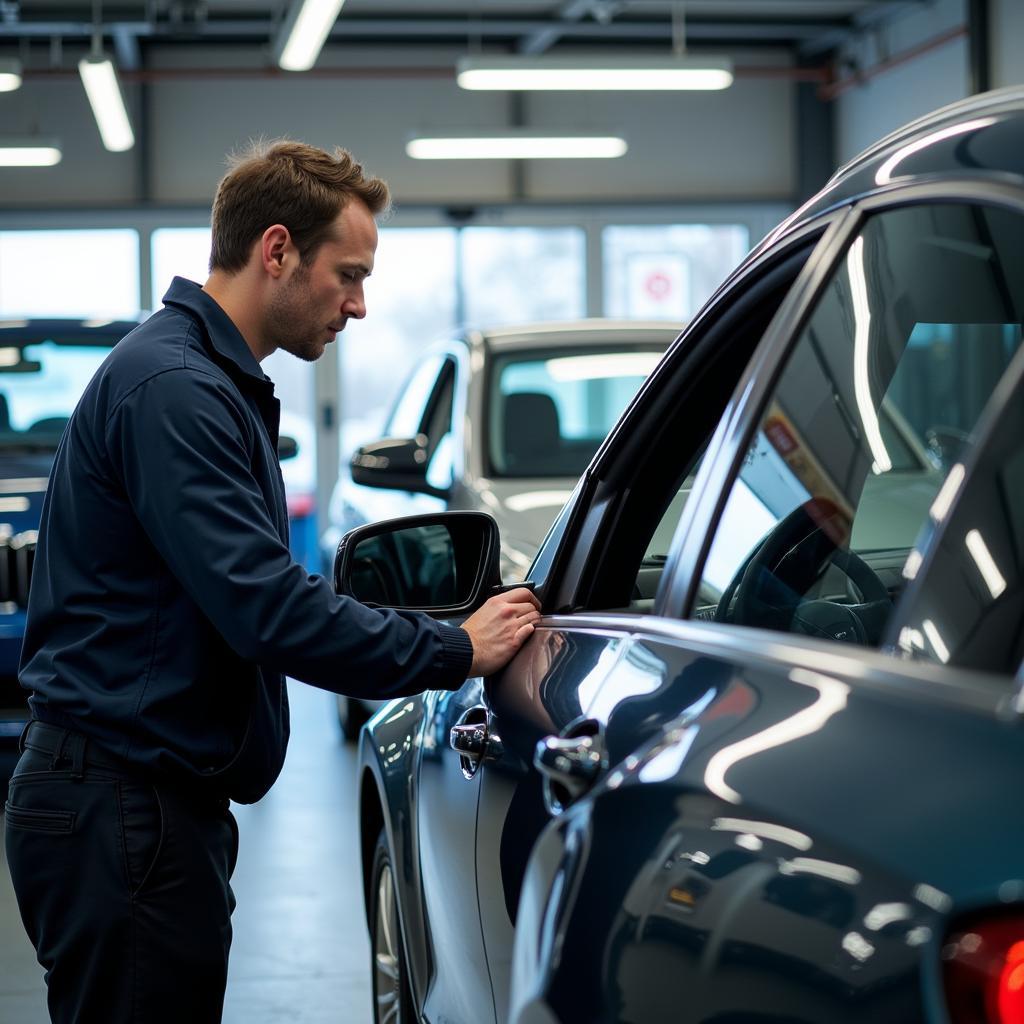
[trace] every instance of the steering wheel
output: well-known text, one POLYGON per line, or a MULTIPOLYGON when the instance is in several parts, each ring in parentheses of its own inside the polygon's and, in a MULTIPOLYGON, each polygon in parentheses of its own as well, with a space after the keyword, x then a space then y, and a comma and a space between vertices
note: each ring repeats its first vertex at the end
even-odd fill
POLYGON ((812 500, 800 506, 781 520, 752 551, 723 592, 714 616, 717 620, 815 636, 862 645, 879 643, 893 604, 884 583, 864 560, 850 550, 839 547, 836 538, 846 535, 846 527, 837 511, 812 500), (831 564, 842 570, 860 592, 863 600, 855 605, 803 597, 831 564))

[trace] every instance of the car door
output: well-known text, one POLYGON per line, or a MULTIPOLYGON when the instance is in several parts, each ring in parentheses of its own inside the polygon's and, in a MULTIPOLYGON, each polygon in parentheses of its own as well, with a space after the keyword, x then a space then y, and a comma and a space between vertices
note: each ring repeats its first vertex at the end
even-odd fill
MULTIPOLYGON (((892 196, 855 211, 822 248, 791 337, 764 347, 746 375, 736 413, 724 417, 682 519, 657 615, 633 624, 634 661, 658 666, 647 694, 614 704, 605 731, 622 737, 620 762, 564 825, 587 850, 564 922, 545 920, 546 963, 535 916, 520 926, 534 930, 534 971, 516 998, 544 1000, 558 1019, 859 1021, 918 1022, 943 994, 930 965, 955 915, 1001 904, 1019 870, 1015 854, 1024 831, 1008 777, 1019 762, 1019 737, 1004 719, 1020 658, 1015 504, 1006 500, 1018 478, 1019 420, 1007 393, 1019 388, 1024 292, 1024 213, 1006 197, 952 196, 936 188, 892 196), (977 463, 917 465, 887 424, 887 402, 924 438, 936 415, 982 441, 1005 419, 1004 442, 983 444, 977 463)), ((575 622, 591 629, 610 617, 596 612, 575 622)), ((633 687, 612 673, 604 688, 633 687)))
MULTIPOLYGON (((602 476, 600 455, 534 564, 546 607, 555 610, 500 678, 489 680, 474 714, 489 729, 489 746, 473 777, 479 789, 475 867, 480 919, 497 1021, 506 1021, 514 925, 526 863, 534 842, 557 808, 572 800, 623 754, 609 720, 618 704, 628 703, 641 723, 645 716, 645 697, 664 683, 665 664, 633 643, 636 611, 651 609, 672 536, 710 432, 735 384, 735 371, 744 364, 782 303, 824 228, 818 225, 751 269, 698 320, 643 387, 638 407, 607 444, 619 450, 604 460, 612 469, 602 476), (560 616, 557 609, 572 609, 584 587, 602 586, 601 575, 587 559, 596 516, 635 519, 644 525, 616 547, 617 555, 632 562, 627 578, 616 568, 616 594, 607 598, 624 612, 589 624, 585 616, 560 616), (549 757, 573 762, 561 785, 533 769, 534 750, 545 737, 552 738, 549 757), (659 459, 654 439, 674 433, 671 460, 659 459), (576 537, 573 546, 557 544, 561 531, 576 537)), ((678 699, 690 703, 708 688, 704 681, 688 679, 678 699)))

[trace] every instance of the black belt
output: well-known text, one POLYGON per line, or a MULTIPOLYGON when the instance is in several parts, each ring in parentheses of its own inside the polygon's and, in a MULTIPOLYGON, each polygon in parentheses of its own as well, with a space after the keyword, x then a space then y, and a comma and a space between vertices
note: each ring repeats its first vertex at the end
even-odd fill
POLYGON ((20 748, 34 751, 51 757, 51 768, 56 769, 64 761, 71 765, 73 777, 81 777, 85 766, 115 771, 122 774, 138 774, 129 762, 105 752, 86 736, 68 729, 35 720, 28 723, 21 737, 20 748))

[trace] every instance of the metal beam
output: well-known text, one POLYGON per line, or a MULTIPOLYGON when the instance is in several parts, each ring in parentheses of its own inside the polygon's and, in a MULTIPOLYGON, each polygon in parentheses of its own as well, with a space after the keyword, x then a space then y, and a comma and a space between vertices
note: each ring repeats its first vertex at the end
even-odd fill
MULTIPOLYGON (((825 32, 842 27, 845 33, 851 31, 833 20, 775 22, 771 21, 702 21, 691 17, 687 24, 687 40, 759 43, 782 43, 819 38, 825 32)), ((198 24, 177 25, 134 20, 108 20, 104 26, 105 34, 121 32, 139 38, 226 38, 267 40, 277 25, 269 18, 210 19, 198 24)), ((330 36, 333 43, 377 38, 391 40, 398 38, 433 40, 445 38, 464 41, 467 35, 466 20, 458 18, 419 19, 415 18, 369 19, 347 17, 338 21, 330 36)), ((607 41, 613 43, 672 42, 671 21, 665 20, 618 20, 608 26, 592 21, 567 23, 558 27, 560 36, 593 42, 607 41)), ((86 20, 48 21, 36 19, 12 24, 0 23, 0 38, 48 38, 56 35, 71 38, 92 36, 92 23, 86 20)), ((552 22, 538 19, 502 19, 474 21, 474 29, 485 38, 515 39, 533 36, 552 29, 552 22)))

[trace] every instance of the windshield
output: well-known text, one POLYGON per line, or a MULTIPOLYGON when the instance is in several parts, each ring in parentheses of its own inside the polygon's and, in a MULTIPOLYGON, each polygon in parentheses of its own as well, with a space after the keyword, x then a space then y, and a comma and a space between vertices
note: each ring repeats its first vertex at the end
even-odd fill
POLYGON ((496 357, 491 383, 488 421, 491 473, 498 477, 577 477, 583 472, 599 446, 661 356, 661 350, 619 350, 612 351, 571 349, 525 352, 496 357))
POLYGON ((55 447, 85 387, 111 349, 105 346, 60 345, 52 339, 20 348, 0 348, 0 449, 26 446, 55 447))

